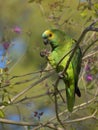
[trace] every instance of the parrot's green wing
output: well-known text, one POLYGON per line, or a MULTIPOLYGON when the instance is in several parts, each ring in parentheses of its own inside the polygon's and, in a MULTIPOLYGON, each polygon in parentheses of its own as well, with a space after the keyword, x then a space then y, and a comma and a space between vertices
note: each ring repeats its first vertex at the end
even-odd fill
POLYGON ((67 106, 69 111, 72 112, 73 111, 73 107, 75 102, 75 92, 80 98, 81 94, 80 91, 78 87, 78 82, 79 76, 81 65, 81 60, 82 54, 80 48, 78 48, 75 53, 71 61, 67 70, 68 78, 65 77, 64 80, 66 87, 66 92, 67 106))
POLYGON ((81 69, 82 55, 81 49, 78 47, 73 57, 71 62, 72 64, 74 74, 75 88, 75 92, 80 98, 81 94, 80 91, 78 87, 78 83, 79 75, 81 69))

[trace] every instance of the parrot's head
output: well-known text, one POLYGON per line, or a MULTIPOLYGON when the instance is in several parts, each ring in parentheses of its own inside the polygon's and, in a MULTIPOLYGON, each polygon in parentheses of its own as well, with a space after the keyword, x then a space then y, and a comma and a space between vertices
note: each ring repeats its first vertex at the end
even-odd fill
POLYGON ((46 30, 42 35, 43 40, 45 45, 50 44, 52 48, 53 49, 59 46, 62 42, 64 38, 65 33, 57 29, 49 29, 51 30, 46 30))

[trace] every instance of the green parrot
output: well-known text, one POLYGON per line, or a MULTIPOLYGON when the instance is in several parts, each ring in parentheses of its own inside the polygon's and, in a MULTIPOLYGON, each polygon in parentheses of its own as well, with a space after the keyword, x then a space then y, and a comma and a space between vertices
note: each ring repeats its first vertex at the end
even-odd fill
MULTIPOLYGON (((50 30, 46 30, 42 35, 43 41, 45 45, 48 44, 50 44, 52 49, 50 53, 49 55, 48 53, 47 59, 50 65, 55 69, 57 73, 59 73, 64 70, 65 67, 70 56, 71 55, 67 53, 71 50, 72 50, 76 43, 73 39, 62 31, 57 29, 48 29, 50 30), (61 59, 65 56, 65 57, 62 61, 61 59), (66 57, 65 54, 68 54, 66 57)), ((75 94, 77 94, 80 98, 81 94, 80 91, 78 87, 78 83, 79 75, 81 67, 81 63, 82 55, 80 47, 78 47, 72 58, 70 63, 67 69, 67 70, 62 77, 63 80, 65 84, 66 88, 66 95, 67 107, 70 112, 72 113, 75 102, 75 94)))

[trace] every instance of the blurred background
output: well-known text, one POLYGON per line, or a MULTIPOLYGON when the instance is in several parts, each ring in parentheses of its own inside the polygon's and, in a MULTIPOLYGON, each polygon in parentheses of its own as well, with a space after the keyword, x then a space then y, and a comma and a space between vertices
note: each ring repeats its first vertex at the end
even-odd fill
MULTIPOLYGON (((18 94, 29 86, 34 82, 41 79, 42 74, 37 71, 43 70, 46 66, 46 59, 40 56, 40 51, 46 48, 43 43, 41 36, 44 31, 49 28, 58 28, 64 31, 77 40, 81 34, 84 28, 88 26, 92 21, 98 17, 98 0, 92 0, 93 5, 85 0, 44 0, 5 0, 0 2, 0 66, 1 70, 0 89, 0 95, 1 109, 3 105, 5 107, 1 111, 2 114, 4 111, 4 116, 9 119, 17 121, 33 121, 37 122, 40 120, 42 121, 48 119, 54 115, 55 115, 54 104, 52 96, 47 96, 47 93, 53 91, 53 82, 56 77, 56 73, 50 78, 46 81, 36 86, 13 102, 12 106, 6 103, 11 100, 14 96, 18 94), (21 100, 26 98, 28 100, 21 100)), ((78 124, 76 123, 68 125, 68 130, 93 130, 91 129, 98 130, 98 123, 95 121, 90 121, 81 122, 78 124)), ((11 130, 15 129, 21 130, 25 130, 25 128, 20 126, 12 125, 7 125, 0 123, 0 130, 11 130)), ((87 99, 88 101, 91 97, 91 95, 87 97, 85 96, 82 84, 80 80, 80 87, 83 94, 81 99, 76 98, 76 104, 81 104, 87 99)), ((95 108, 95 106, 90 106, 89 110, 83 110, 81 113, 79 112, 72 116, 72 118, 76 117, 85 116, 85 113, 90 114, 95 108)), ((93 76, 89 74, 89 79, 84 81, 89 87, 90 88, 94 85, 90 85, 93 76)), ((83 44, 81 44, 82 49, 89 45, 85 41, 93 34, 89 33, 89 35, 84 40, 83 44)), ((64 88, 64 84, 61 82, 60 84, 61 88, 64 88)), ((93 74, 97 73, 98 71, 93 69, 93 74)), ((66 108, 61 107, 60 111, 62 111, 66 108)), ((96 49, 96 46, 92 47, 96 49)), ((93 50, 92 48, 89 52, 93 50)), ((94 34, 93 38, 96 34, 94 34)))

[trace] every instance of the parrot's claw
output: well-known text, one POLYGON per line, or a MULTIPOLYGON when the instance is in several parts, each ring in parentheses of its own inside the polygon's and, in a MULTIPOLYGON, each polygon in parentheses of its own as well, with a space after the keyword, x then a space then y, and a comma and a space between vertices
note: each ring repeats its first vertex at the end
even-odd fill
POLYGON ((45 49, 41 51, 40 54, 41 57, 49 57, 47 56, 51 53, 47 50, 45 49))
POLYGON ((59 71, 58 75, 61 80, 64 76, 61 71, 60 73, 59 71))
POLYGON ((65 78, 68 79, 68 74, 66 73, 65 75, 62 71, 58 73, 59 78, 61 79, 65 78))

